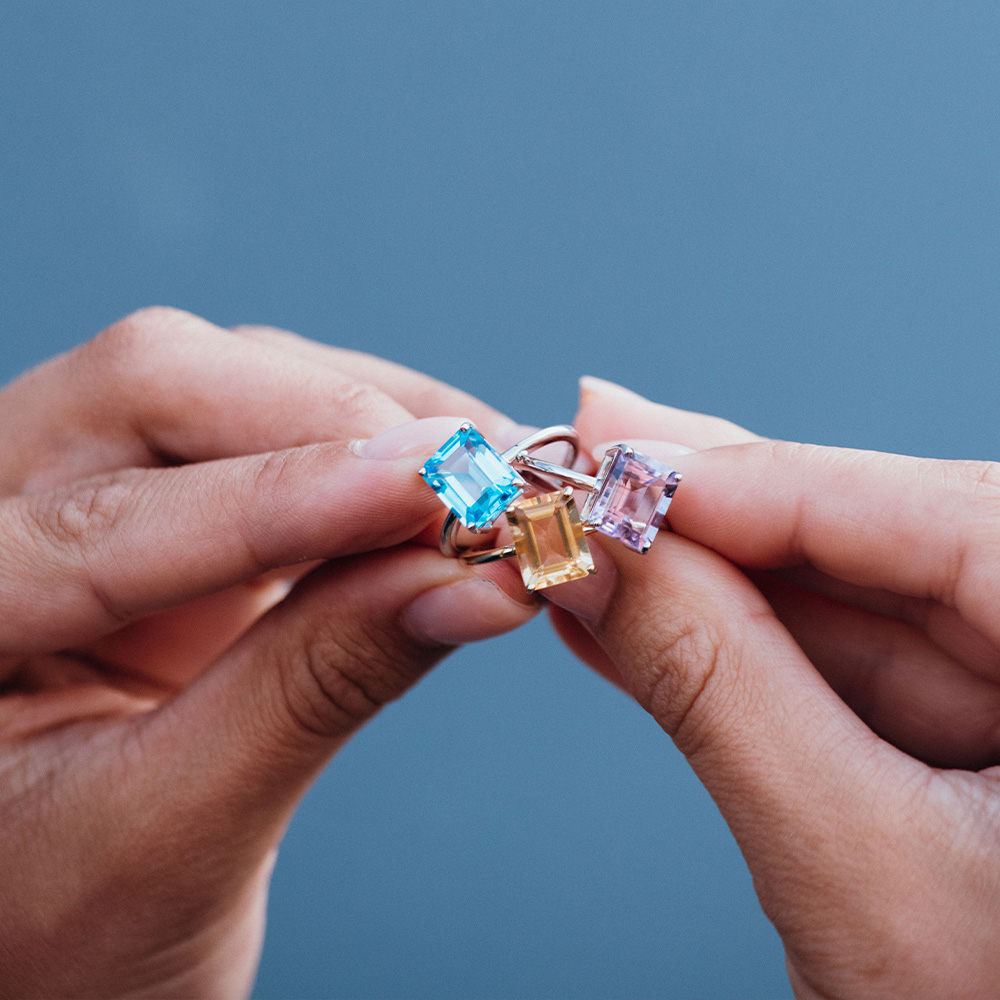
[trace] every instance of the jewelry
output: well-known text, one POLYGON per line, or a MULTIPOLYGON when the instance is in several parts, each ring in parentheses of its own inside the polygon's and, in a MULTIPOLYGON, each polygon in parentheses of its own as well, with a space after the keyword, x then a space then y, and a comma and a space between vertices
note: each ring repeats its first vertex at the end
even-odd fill
POLYGON ((449 509, 439 538, 442 553, 474 565, 517 556, 525 587, 530 592, 578 579, 597 572, 585 535, 598 531, 641 553, 647 553, 660 528, 682 475, 669 467, 620 443, 607 451, 596 477, 533 456, 535 450, 561 441, 569 445, 568 467, 578 454, 578 433, 570 425, 559 425, 537 431, 501 453, 491 447, 471 423, 466 423, 427 461, 420 473, 449 509), (492 528, 503 513, 514 537, 510 545, 479 550, 459 543, 458 533, 461 526, 478 535, 492 528), (587 492, 582 515, 578 512, 573 490, 587 492), (555 483, 563 488, 533 496, 524 496, 532 487, 549 491, 555 483))
POLYGON ((594 529, 581 523, 571 486, 562 490, 514 502, 505 513, 513 538, 513 544, 492 549, 466 552, 459 557, 468 564, 480 564, 517 556, 525 589, 531 592, 585 577, 597 571, 585 535, 594 529))
POLYGON ((627 444, 618 444, 607 451, 597 475, 593 477, 537 459, 525 452, 516 454, 513 464, 589 493, 581 516, 585 524, 645 555, 665 521, 665 515, 682 477, 680 473, 661 462, 636 452, 627 444))
MULTIPOLYGON (((532 485, 538 485, 540 479, 529 470, 523 477, 510 464, 515 455, 525 454, 560 441, 569 445, 568 463, 572 464, 578 453, 578 434, 570 425, 558 425, 534 432, 501 453, 488 444, 471 422, 466 422, 427 461, 418 472, 449 509, 441 534, 441 549, 447 556, 456 556, 462 549, 457 545, 456 535, 460 525, 477 534, 489 529, 512 503, 532 485)), ((550 489, 550 483, 541 479, 543 488, 550 489)))

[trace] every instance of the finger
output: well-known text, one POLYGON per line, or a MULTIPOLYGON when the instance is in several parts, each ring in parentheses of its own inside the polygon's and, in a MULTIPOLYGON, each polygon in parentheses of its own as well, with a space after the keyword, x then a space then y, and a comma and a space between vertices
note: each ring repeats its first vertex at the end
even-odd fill
POLYGON ((85 476, 126 466, 147 466, 180 461, 200 461, 282 449, 319 441, 367 437, 412 418, 407 410, 373 385, 265 343, 255 343, 180 310, 157 308, 140 311, 118 322, 89 343, 26 374, 0 394, 0 419, 6 434, 4 458, 0 466, 0 493, 43 490, 85 476))
POLYGON ((365 557, 339 561, 312 574, 214 666, 180 695, 142 723, 142 752, 166 765, 186 791, 184 808, 195 820, 209 811, 242 831, 257 830, 273 837, 307 784, 340 746, 385 704, 399 696, 459 642, 487 638, 525 623, 538 609, 519 586, 512 568, 502 563, 472 568, 421 547, 404 547, 365 557))
POLYGON ((438 500, 417 475, 417 468, 455 422, 450 419, 431 419, 394 428, 360 450, 380 458, 363 458, 343 442, 313 445, 285 451, 158 470, 128 470, 44 494, 9 499, 0 506, 0 608, 5 622, 0 651, 13 655, 75 646, 144 616, 252 578, 271 568, 391 546, 414 536, 442 511, 438 500))
POLYGON ((754 580, 796 642, 841 698, 880 736, 916 758, 937 766, 980 769, 1000 762, 1000 685, 966 669, 963 663, 939 649, 923 632, 900 621, 836 602, 759 573, 754 580))
MULTIPOLYGON (((1000 630, 989 609, 996 604, 996 583, 983 592, 978 583, 996 579, 991 569, 998 554, 997 524, 1000 519, 1000 466, 984 462, 943 462, 811 446, 764 442, 724 422, 658 406, 614 385, 585 378, 577 421, 586 447, 611 439, 650 438, 655 430, 679 444, 699 448, 719 447, 744 435, 746 448, 686 457, 671 447, 663 455, 682 471, 697 470, 698 487, 689 478, 671 506, 671 525, 747 567, 772 568, 808 563, 820 572, 856 588, 887 591, 906 598, 929 599, 957 610, 993 643, 1000 630)), ((976 644, 974 638, 955 636, 955 644, 976 644)), ((949 627, 932 615, 944 635, 949 627)), ((907 607, 915 615, 919 609, 911 602, 907 607)))
POLYGON ((593 447, 603 442, 637 439, 653 439, 672 442, 695 450, 759 440, 758 436, 724 419, 654 403, 619 385, 590 376, 584 376, 580 381, 580 402, 575 424, 583 440, 593 447))
MULTIPOLYGON (((581 411, 576 420, 588 446, 599 457, 610 443, 626 437, 636 450, 646 453, 662 450, 662 446, 646 440, 658 433, 661 437, 697 450, 712 446, 760 439, 728 422, 655 404, 621 387, 603 380, 586 377, 581 380, 581 411)), ((880 588, 855 585, 811 567, 800 566, 780 571, 798 585, 846 604, 898 619, 923 630, 944 651, 990 679, 1000 675, 1000 662, 995 645, 967 622, 954 609, 943 606, 935 600, 911 597, 880 588)), ((672 450, 669 457, 674 458, 683 449, 672 450)))
MULTIPOLYGON (((644 557, 596 539, 616 565, 617 577, 609 595, 597 590, 598 578, 581 581, 568 600, 569 585, 549 589, 549 599, 584 619, 589 630, 616 666, 625 686, 674 739, 722 810, 755 874, 774 872, 793 883, 803 872, 795 860, 851 850, 850 838, 872 834, 873 815, 865 809, 854 823, 857 799, 890 773, 892 787, 906 786, 920 766, 878 739, 823 680, 751 582, 728 561, 685 538, 667 534, 644 557), (852 824, 837 822, 852 814, 852 824)), ((762 901, 767 909, 773 884, 765 887, 762 901)), ((887 791, 885 809, 898 805, 887 791)))
POLYGON ((994 643, 1000 642, 1000 621, 994 611, 1000 604, 1000 577, 995 570, 1000 558, 1000 467, 993 463, 941 461, 779 442, 761 442, 672 457, 670 461, 686 476, 670 508, 670 524, 678 531, 747 568, 769 569, 806 564, 848 583, 867 588, 880 588, 910 597, 931 599, 953 608, 994 643))
POLYGON ((820 572, 809 566, 797 566, 754 576, 755 584, 766 589, 767 577, 792 584, 794 593, 803 592, 822 595, 835 604, 869 612, 878 617, 895 619, 916 629, 948 656, 962 664, 976 675, 991 681, 1000 678, 1000 650, 981 632, 973 627, 953 608, 947 607, 932 599, 905 596, 880 588, 860 587, 820 572))
POLYGON ((285 330, 264 326, 238 326, 233 332, 259 343, 276 347, 294 354, 311 365, 330 368, 362 383, 373 385, 400 404, 416 418, 448 414, 465 414, 489 440, 501 447, 508 447, 525 435, 523 426, 514 422, 506 415, 467 393, 422 373, 390 361, 361 352, 331 346, 307 339, 285 330))

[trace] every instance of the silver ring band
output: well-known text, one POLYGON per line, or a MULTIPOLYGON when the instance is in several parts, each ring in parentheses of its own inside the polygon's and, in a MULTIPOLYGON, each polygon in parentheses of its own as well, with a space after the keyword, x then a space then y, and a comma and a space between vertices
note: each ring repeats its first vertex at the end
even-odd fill
POLYGON ((538 459, 533 458, 528 452, 523 450, 515 456, 512 464, 546 475, 551 476, 558 480, 560 485, 569 485, 588 492, 596 492, 599 485, 597 478, 571 469, 538 459))

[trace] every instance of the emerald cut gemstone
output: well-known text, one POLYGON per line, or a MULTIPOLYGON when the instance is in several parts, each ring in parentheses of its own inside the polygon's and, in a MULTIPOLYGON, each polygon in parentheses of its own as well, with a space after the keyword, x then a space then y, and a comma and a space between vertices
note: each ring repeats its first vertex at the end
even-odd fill
POLYGON ((597 476, 598 486, 585 503, 583 514, 584 521, 606 535, 637 551, 645 554, 665 520, 666 513, 680 480, 679 474, 671 468, 624 445, 619 445, 607 451, 597 476))
POLYGON ((480 530, 490 527, 505 511, 512 501, 523 493, 527 484, 472 425, 464 425, 439 448, 424 465, 421 475, 466 528, 480 530))
POLYGON ((516 502, 507 512, 506 516, 511 528, 515 550, 521 570, 525 588, 531 592, 585 577, 595 572, 595 566, 570 489, 516 502))

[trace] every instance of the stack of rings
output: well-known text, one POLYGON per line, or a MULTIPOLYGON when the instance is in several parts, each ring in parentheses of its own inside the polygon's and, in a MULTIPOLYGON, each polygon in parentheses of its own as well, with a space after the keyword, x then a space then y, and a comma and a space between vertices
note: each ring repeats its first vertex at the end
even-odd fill
POLYGON ((441 553, 475 565, 516 556, 526 589, 533 591, 582 578, 596 571, 586 536, 596 530, 639 552, 646 553, 665 520, 665 515, 681 477, 675 470, 620 443, 607 451, 596 477, 572 469, 579 450, 578 432, 570 425, 557 425, 533 433, 502 452, 492 447, 471 423, 464 423, 427 461, 419 472, 449 510, 440 534, 441 553), (464 527, 475 536, 493 530, 502 515, 512 531, 512 543, 501 547, 479 547, 459 542, 459 531, 464 527), (565 467, 535 457, 534 452, 559 442, 569 446, 565 467), (582 511, 577 509, 574 490, 587 494, 582 511))

